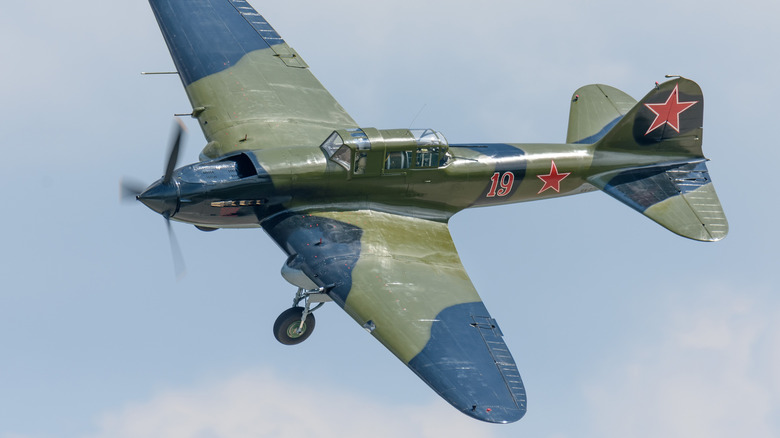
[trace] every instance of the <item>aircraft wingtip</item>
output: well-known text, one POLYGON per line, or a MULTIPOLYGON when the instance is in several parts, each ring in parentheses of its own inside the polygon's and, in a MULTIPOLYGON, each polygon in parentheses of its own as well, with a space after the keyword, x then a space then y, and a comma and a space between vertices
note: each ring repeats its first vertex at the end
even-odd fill
POLYGON ((469 409, 462 409, 463 413, 473 418, 486 422, 498 424, 506 424, 515 422, 521 419, 525 415, 526 411, 525 407, 514 408, 498 407, 489 407, 474 405, 469 409))

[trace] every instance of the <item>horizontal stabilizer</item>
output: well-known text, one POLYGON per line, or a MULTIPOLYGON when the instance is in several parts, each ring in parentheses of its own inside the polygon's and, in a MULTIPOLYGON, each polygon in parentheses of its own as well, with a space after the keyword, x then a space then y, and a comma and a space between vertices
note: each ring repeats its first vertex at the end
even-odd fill
POLYGON ((728 224, 712 183, 702 151, 703 94, 697 83, 684 78, 677 78, 656 86, 595 143, 593 167, 603 170, 587 179, 595 186, 675 233, 698 241, 718 241, 728 234, 728 224))
POLYGON ((670 163, 633 169, 610 172, 592 177, 590 181, 606 193, 638 211, 676 234, 699 241, 718 241, 728 234, 728 224, 721 205, 713 186, 704 160, 685 163, 670 163))

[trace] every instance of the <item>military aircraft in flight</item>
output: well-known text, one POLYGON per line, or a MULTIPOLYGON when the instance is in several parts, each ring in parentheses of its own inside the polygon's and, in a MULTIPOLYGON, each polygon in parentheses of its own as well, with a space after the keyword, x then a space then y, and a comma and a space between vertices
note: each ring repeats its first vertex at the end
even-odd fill
POLYGON ((312 74, 303 59, 246 0, 149 0, 206 142, 198 163, 176 168, 181 135, 176 135, 163 177, 134 196, 168 221, 190 223, 202 230, 261 227, 287 255, 281 275, 297 288, 293 307, 284 311, 274 325, 274 335, 281 343, 296 344, 310 336, 315 324, 313 311, 325 302, 334 301, 450 404, 465 414, 487 422, 506 423, 519 420, 526 412, 526 392, 516 365, 497 322, 490 315, 464 269, 448 229, 448 220, 462 209, 545 199, 601 190, 677 234, 700 241, 716 241, 726 236, 729 227, 710 178, 702 148, 703 96, 697 83, 679 76, 657 85, 639 102, 619 90, 605 85, 586 85, 572 95, 566 144, 471 143, 451 145, 442 133, 428 129, 379 129, 359 126, 312 74))

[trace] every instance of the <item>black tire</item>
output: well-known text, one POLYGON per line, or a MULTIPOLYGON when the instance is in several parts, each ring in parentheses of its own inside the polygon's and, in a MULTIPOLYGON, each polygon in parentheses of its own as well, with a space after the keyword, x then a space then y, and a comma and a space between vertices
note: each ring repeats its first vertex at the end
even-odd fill
POLYGON ((307 339, 313 331, 315 326, 315 319, 312 313, 307 316, 304 324, 302 333, 298 334, 296 332, 299 326, 304 309, 303 307, 293 307, 283 312, 276 320, 273 327, 274 337, 281 343, 287 345, 295 345, 300 343, 307 339))

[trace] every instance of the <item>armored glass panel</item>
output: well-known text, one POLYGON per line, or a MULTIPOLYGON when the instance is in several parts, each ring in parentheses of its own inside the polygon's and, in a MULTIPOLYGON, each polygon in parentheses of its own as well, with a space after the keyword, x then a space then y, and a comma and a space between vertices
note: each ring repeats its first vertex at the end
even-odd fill
POLYGON ((336 152, 344 143, 341 137, 338 133, 334 131, 323 143, 320 147, 324 150, 328 157, 332 157, 336 152))
POLYGON ((351 166, 351 150, 347 145, 343 145, 331 156, 331 160, 335 162, 343 167, 347 170, 350 170, 351 166))
POLYGON ((429 129, 414 129, 409 131, 415 138, 418 146, 447 146, 448 143, 445 137, 440 133, 436 131, 429 129))

